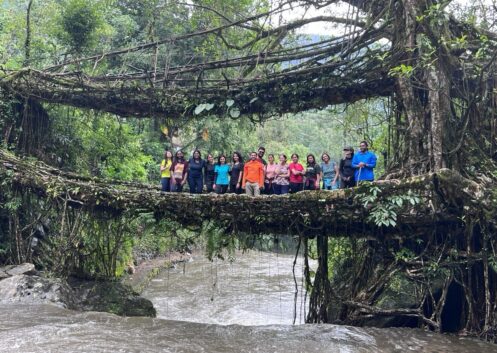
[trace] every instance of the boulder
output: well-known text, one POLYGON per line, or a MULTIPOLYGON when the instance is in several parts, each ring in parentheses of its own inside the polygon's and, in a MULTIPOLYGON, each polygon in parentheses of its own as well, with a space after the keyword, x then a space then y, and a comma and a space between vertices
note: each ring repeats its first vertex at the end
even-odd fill
POLYGON ((80 280, 72 278, 68 281, 56 278, 48 278, 32 274, 36 272, 33 264, 24 264, 17 266, 11 266, 0 268, 0 303, 10 303, 43 304, 47 303, 70 309, 88 311, 97 311, 108 312, 124 316, 141 316, 156 317, 156 311, 151 301, 142 297, 129 286, 116 281, 94 281, 80 280))
POLYGON ((10 277, 1 267, 0 269, 0 280, 10 277))
POLYGON ((80 299, 79 305, 81 310, 88 311, 98 311, 107 312, 123 316, 141 316, 156 317, 156 311, 151 301, 142 297, 129 286, 117 281, 82 281, 74 278, 70 278, 69 283, 80 299))
POLYGON ((75 297, 74 292, 65 282, 59 279, 47 278, 36 276, 32 276, 22 274, 15 275, 0 281, 0 303, 12 302, 16 302, 34 304, 47 303, 54 304, 61 307, 68 308, 75 308, 77 301, 75 297))
POLYGON ((13 276, 25 274, 28 275, 33 275, 37 274, 34 264, 28 263, 22 263, 24 264, 14 266, 10 268, 5 271, 9 276, 13 276))
POLYGON ((7 265, 9 266, 0 267, 0 280, 10 277, 10 275, 6 272, 16 266, 12 265, 7 265))

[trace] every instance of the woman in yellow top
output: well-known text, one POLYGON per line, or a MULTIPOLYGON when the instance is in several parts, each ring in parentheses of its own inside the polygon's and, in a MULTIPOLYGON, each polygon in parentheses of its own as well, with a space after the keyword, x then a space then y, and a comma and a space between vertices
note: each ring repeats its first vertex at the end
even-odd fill
POLYGON ((173 156, 171 151, 167 150, 166 150, 164 155, 164 159, 162 160, 160 168, 161 174, 161 180, 162 190, 163 192, 167 192, 171 191, 171 168, 173 160, 173 156))

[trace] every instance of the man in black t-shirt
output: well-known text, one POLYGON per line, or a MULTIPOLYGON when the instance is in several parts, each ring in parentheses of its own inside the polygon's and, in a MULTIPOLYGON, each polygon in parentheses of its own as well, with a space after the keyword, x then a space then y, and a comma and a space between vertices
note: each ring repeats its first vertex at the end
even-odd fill
POLYGON ((257 154, 257 158, 265 167, 267 164, 267 162, 263 158, 265 154, 265 149, 262 145, 261 147, 259 147, 257 154))
POLYGON ((355 171, 352 165, 352 160, 354 153, 354 148, 348 146, 343 149, 344 154, 344 158, 340 160, 339 168, 340 182, 340 188, 350 188, 356 186, 354 175, 355 171))

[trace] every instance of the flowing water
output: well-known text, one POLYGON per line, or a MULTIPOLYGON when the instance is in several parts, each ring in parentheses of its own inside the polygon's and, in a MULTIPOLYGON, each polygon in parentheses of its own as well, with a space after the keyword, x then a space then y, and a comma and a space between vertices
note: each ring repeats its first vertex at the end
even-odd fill
POLYGON ((292 273, 294 256, 265 252, 251 251, 237 254, 235 261, 225 261, 217 259, 210 261, 204 258, 180 264, 174 269, 166 270, 157 278, 153 280, 143 295, 154 303, 160 318, 194 322, 224 325, 246 325, 292 324, 295 312, 295 323, 303 323, 305 306, 303 304, 306 298, 303 290, 302 275, 303 267, 302 258, 298 258, 295 267, 295 280, 292 273), (295 292, 297 282, 297 302, 295 306, 295 292))
POLYGON ((304 307, 301 303, 306 297, 301 290, 301 262, 296 265, 296 277, 298 290, 296 311, 294 306, 295 284, 292 272, 293 256, 254 252, 238 256, 234 263, 201 259, 179 265, 174 269, 167 270, 151 283, 144 295, 153 301, 158 311, 158 318, 124 318, 109 314, 92 312, 80 313, 48 305, 29 306, 14 304, 0 306, 0 352, 174 352, 178 353, 225 352, 321 352, 417 352, 484 353, 497 352, 497 345, 482 342, 470 339, 432 333, 416 329, 388 329, 360 328, 332 325, 297 325, 303 321, 304 307), (292 325, 295 313, 296 325, 292 325))

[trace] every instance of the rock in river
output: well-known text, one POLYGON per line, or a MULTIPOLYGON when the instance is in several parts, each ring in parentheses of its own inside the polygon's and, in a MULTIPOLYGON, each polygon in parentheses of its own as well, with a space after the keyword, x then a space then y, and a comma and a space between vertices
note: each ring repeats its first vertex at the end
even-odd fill
POLYGON ((124 316, 143 316, 156 317, 155 309, 149 300, 139 296, 132 288, 117 281, 95 281, 71 279, 69 283, 65 280, 57 278, 49 278, 38 275, 33 264, 25 264, 0 268, 0 303, 53 304, 64 308, 87 311, 102 311, 124 316))
POLYGON ((75 308, 76 301, 73 290, 66 283, 59 279, 47 278, 36 276, 32 276, 22 274, 9 277, 0 281, 0 302, 16 302, 37 304, 42 303, 51 303, 66 308, 75 308))
POLYGON ((11 268, 6 270, 5 272, 10 276, 12 276, 24 274, 29 275, 33 275, 37 274, 34 264, 28 263, 23 263, 23 264, 11 267, 11 268))

